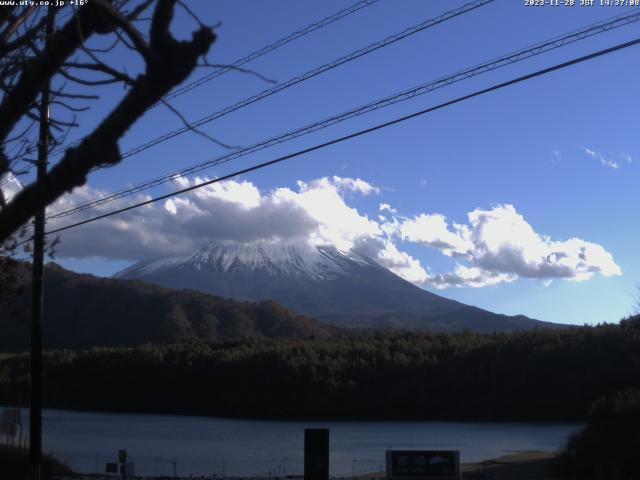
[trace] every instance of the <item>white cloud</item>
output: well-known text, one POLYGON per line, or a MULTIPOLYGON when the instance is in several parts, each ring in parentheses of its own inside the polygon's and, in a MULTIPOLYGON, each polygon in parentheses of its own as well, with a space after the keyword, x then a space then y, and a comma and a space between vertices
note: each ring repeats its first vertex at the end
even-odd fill
POLYGON ((477 288, 504 282, 511 282, 519 278, 515 275, 504 273, 492 272, 484 270, 478 267, 468 267, 458 264, 455 268, 453 272, 433 275, 428 279, 428 283, 437 288, 460 287, 470 287, 477 288))
POLYGON ((13 174, 10 173, 0 179, 0 183, 2 184, 0 187, 0 191, 3 196, 4 202, 9 202, 23 187, 21 183, 13 174))
POLYGON ((331 185, 365 195, 374 194, 379 194, 380 192, 379 188, 373 186, 369 183, 361 179, 346 178, 344 177, 334 176, 330 179, 325 177, 311 183, 315 186, 322 185, 331 185))
POLYGON ((392 241, 387 239, 383 242, 384 248, 378 251, 377 256, 374 257, 379 263, 388 268, 397 275, 413 283, 424 283, 428 280, 429 275, 420 263, 420 261, 414 258, 406 252, 400 251, 392 241))
POLYGON ((379 206, 379 211, 387 211, 391 213, 392 214, 396 214, 398 213, 396 209, 391 207, 388 203, 380 203, 379 206))
MULTIPOLYGON (((218 200, 236 205, 247 210, 259 207, 262 200, 261 194, 256 186, 249 182, 244 181, 240 182, 233 181, 216 183, 194 190, 192 195, 205 202, 207 199, 218 200)), ((197 177, 194 181, 195 184, 203 183, 209 179, 197 177)))
MULTIPOLYGON (((583 150, 589 157, 598 161, 604 166, 608 167, 615 170, 619 169, 621 165, 618 161, 606 157, 601 153, 595 150, 585 147, 580 146, 579 148, 583 150)), ((627 154, 621 154, 620 158, 624 160, 631 164, 631 157, 627 154)))
POLYGON ((315 222, 315 228, 307 233, 309 242, 315 244, 331 244, 342 250, 348 250, 352 248, 355 242, 364 237, 377 237, 381 232, 378 223, 361 214, 355 209, 348 206, 339 191, 346 189, 358 193, 367 194, 378 191, 375 187, 359 179, 348 179, 337 177, 330 179, 325 177, 309 183, 299 182, 299 192, 284 188, 277 189, 270 195, 277 204, 290 204, 304 212, 315 222))
MULTIPOLYGON (((389 203, 380 203, 375 218, 370 218, 348 204, 350 196, 378 194, 378 188, 361 179, 337 177, 324 177, 308 182, 298 182, 297 188, 283 187, 264 192, 248 181, 225 181, 209 185, 157 204, 153 204, 63 232, 59 256, 77 258, 98 257, 126 260, 138 260, 157 256, 192 252, 211 240, 229 240, 244 243, 283 240, 315 245, 332 245, 342 250, 359 249, 406 280, 439 288, 461 286, 480 287, 529 277, 546 281, 555 279, 586 280, 597 274, 608 276, 622 273, 611 254, 600 245, 576 238, 553 240, 540 234, 510 205, 499 205, 489 209, 478 209, 471 211, 465 224, 449 222, 444 215, 437 213, 421 213, 410 218, 402 217, 389 203), (450 272, 433 272, 417 258, 404 251, 400 241, 430 247, 455 261, 450 272)), ((51 211, 64 210, 106 194, 89 187, 83 187, 52 205, 51 211)), ((54 228, 124 206, 124 199, 49 224, 54 228)), ((207 178, 181 179, 174 183, 177 189, 204 182, 207 178)), ((140 195, 135 200, 150 198, 140 195)))
POLYGON ((550 279, 561 278, 579 281, 587 280, 597 273, 608 276, 621 274, 621 269, 615 262, 612 255, 600 245, 575 238, 563 241, 554 241, 537 233, 515 209, 512 205, 500 205, 488 210, 476 209, 468 214, 469 225, 454 224, 450 227, 444 216, 437 214, 428 215, 424 214, 400 222, 398 228, 399 235, 402 239, 436 248, 444 254, 464 259, 470 266, 458 264, 452 272, 432 276, 427 282, 438 288, 453 286, 466 286, 479 287, 522 278, 550 279))
POLYGON ((457 256, 464 255, 474 247, 469 239, 469 232, 467 227, 456 224, 453 225, 453 230, 450 230, 446 221, 446 217, 440 214, 421 214, 411 219, 406 219, 399 224, 398 229, 399 236, 404 240, 425 245, 439 249, 444 254, 448 256, 457 256))
MULTIPOLYGON (((382 233, 378 224, 346 204, 342 193, 347 191, 364 195, 378 192, 377 188, 360 179, 333 177, 318 179, 308 183, 299 182, 298 189, 280 188, 264 194, 252 182, 231 180, 212 184, 170 199, 161 204, 151 205, 70 230, 63 235, 59 255, 78 258, 93 256, 131 260, 192 251, 210 240, 230 240, 247 243, 259 240, 276 241, 283 239, 318 244, 330 244, 347 251, 362 237, 376 237, 382 233)), ((51 207, 50 211, 65 210, 105 194, 86 186, 75 190, 73 196, 65 197, 51 207)), ((126 205, 121 200, 65 219, 67 224, 126 205)), ((176 187, 181 188, 204 182, 206 178, 187 179, 183 178, 176 181, 176 187)), ((149 197, 138 196, 135 200, 143 200, 149 197)), ((63 226, 62 221, 53 226, 63 226)))

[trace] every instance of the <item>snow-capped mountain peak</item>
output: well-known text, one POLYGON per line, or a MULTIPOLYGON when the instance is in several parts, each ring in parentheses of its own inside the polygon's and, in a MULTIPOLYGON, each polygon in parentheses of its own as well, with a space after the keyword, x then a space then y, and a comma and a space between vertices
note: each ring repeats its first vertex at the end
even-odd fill
POLYGON ((140 262, 119 273, 115 277, 141 280, 173 288, 184 288, 236 299, 256 301, 273 300, 300 313, 343 326, 364 327, 428 328, 438 331, 468 328, 491 330, 532 328, 542 323, 532 320, 498 315, 441 297, 418 287, 402 279, 367 256, 356 251, 345 252, 331 246, 316 246, 269 242, 246 244, 226 242, 212 242, 194 253, 140 262))
POLYGON ((251 244, 245 244, 225 242, 213 242, 191 255, 172 256, 139 263, 117 274, 118 278, 152 274, 170 268, 186 268, 202 272, 216 272, 223 273, 244 271, 273 275, 282 275, 320 279, 335 275, 346 274, 354 265, 365 265, 381 268, 372 259, 355 252, 345 252, 330 246, 317 246, 259 242, 251 244))

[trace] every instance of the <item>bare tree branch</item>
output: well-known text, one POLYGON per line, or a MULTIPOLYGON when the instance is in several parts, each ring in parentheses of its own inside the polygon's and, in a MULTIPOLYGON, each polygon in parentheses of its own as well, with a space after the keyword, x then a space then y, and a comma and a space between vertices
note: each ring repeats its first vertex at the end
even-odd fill
POLYGON ((42 31, 46 22, 46 16, 40 19, 38 24, 31 27, 24 34, 19 36, 15 41, 11 42, 8 41, 11 36, 10 32, 8 35, 0 34, 2 38, 0 41, 0 56, 3 56, 27 44, 27 42, 32 41, 38 33, 42 31))
POLYGON ((127 20, 132 21, 136 19, 138 19, 139 15, 141 14, 148 9, 148 7, 156 0, 146 0, 140 4, 131 12, 127 14, 126 15, 127 20))
POLYGON ((186 128, 195 133, 205 138, 215 144, 224 148, 229 149, 240 149, 240 146, 232 146, 222 142, 216 139, 204 132, 195 127, 174 107, 166 100, 162 97, 159 101, 163 104, 178 117, 186 128))
POLYGON ((5 43, 17 30, 35 10, 37 6, 30 6, 20 15, 17 16, 13 19, 2 33, 0 33, 0 37, 5 43))
POLYGON ((52 100, 50 103, 53 105, 57 105, 62 107, 72 112, 83 112, 88 110, 91 108, 88 106, 80 107, 76 107, 68 104, 68 103, 58 100, 52 100))
MULTIPOLYGON (((76 20, 72 19, 60 30, 54 34, 45 50, 36 56, 24 70, 17 84, 12 88, 11 95, 4 96, 0 107, 0 141, 5 139, 24 113, 35 100, 43 83, 57 72, 65 60, 79 47, 83 40, 76 26, 76 20)), ((90 2, 78 10, 77 21, 83 23, 85 36, 96 32, 105 23, 90 2)), ((0 173, 6 170, 8 163, 4 153, 0 155, 0 173)))
POLYGON ((103 0, 93 0, 114 23, 116 25, 126 33, 136 50, 144 57, 148 63, 151 59, 150 57, 152 53, 149 46, 139 30, 123 15, 112 7, 112 6, 103 0))
POLYGON ((182 1, 178 0, 178 5, 179 3, 180 7, 184 9, 191 18, 195 20, 195 21, 201 28, 206 26, 203 23, 199 18, 191 9, 191 8, 182 1))
POLYGON ((63 64, 65 68, 71 68, 89 70, 100 72, 104 73, 111 76, 117 80, 122 82, 126 84, 133 84, 134 80, 129 76, 121 72, 101 61, 96 58, 96 63, 72 62, 63 64))
POLYGON ((200 68, 205 68, 226 69, 236 71, 241 73, 253 75, 262 80, 268 83, 273 84, 279 83, 275 80, 267 77, 253 70, 240 67, 232 65, 220 64, 212 64, 206 61, 206 59, 202 62, 204 63, 196 66, 200 68))
POLYGON ((96 86, 117 83, 123 81, 117 78, 112 78, 100 80, 91 80, 83 79, 74 75, 70 73, 64 69, 60 69, 59 74, 72 82, 82 85, 89 86, 96 86))
MULTIPOLYGON (((88 174, 94 167, 117 164, 121 159, 118 141, 139 118, 174 87, 184 81, 198 64, 198 59, 205 55, 216 38, 212 28, 202 27, 195 31, 190 41, 177 41, 169 31, 176 0, 158 0, 154 11, 150 32, 149 53, 145 56, 146 64, 145 72, 136 78, 125 96, 100 124, 75 147, 67 149, 62 159, 47 173, 41 186, 31 184, 20 191, 0 213, 0 242, 4 241, 31 217, 38 205, 49 204, 65 193, 85 183, 88 174)), ((80 33, 74 24, 68 24, 55 35, 55 46, 50 46, 43 52, 53 56, 46 63, 41 57, 34 61, 38 69, 31 68, 39 79, 58 72, 72 52, 77 49, 82 41, 82 33, 86 36, 87 31, 101 33, 112 27, 103 14, 99 23, 90 15, 104 12, 99 6, 100 2, 92 2, 94 10, 81 8, 78 13, 84 31, 80 33)), ((36 88, 38 82, 22 80, 20 87, 31 100, 21 100, 19 104, 0 105, 0 139, 6 137, 5 132, 13 122, 2 116, 3 111, 19 118, 32 103, 36 95, 30 96, 31 90, 36 88)))

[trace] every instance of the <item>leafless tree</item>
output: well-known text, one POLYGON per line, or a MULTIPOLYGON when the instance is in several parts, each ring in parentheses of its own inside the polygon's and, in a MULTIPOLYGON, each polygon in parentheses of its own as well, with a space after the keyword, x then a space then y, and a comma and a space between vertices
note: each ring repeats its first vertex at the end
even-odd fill
POLYGON ((60 149, 70 129, 78 125, 78 119, 98 98, 98 87, 111 84, 120 84, 124 87, 122 96, 92 131, 61 153, 50 167, 41 187, 32 182, 10 199, 0 198, 0 245, 10 249, 12 241, 38 209, 50 204, 66 192, 85 183, 88 175, 94 168, 117 164, 121 159, 118 142, 128 129, 173 88, 183 82, 198 65, 198 61, 206 56, 216 37, 212 27, 204 25, 188 6, 179 0, 87 0, 83 5, 48 8, 37 6, 0 6, 0 183, 23 173, 37 150, 37 125, 40 120, 38 105, 41 90, 47 81, 52 81, 51 97, 54 113, 49 121, 49 150, 60 149), (197 24, 189 40, 177 40, 170 31, 176 8, 182 8, 197 24), (132 76, 116 60, 118 48, 132 50, 139 60, 139 72, 132 76), (46 34, 47 15, 53 15, 55 26, 50 36, 46 34))

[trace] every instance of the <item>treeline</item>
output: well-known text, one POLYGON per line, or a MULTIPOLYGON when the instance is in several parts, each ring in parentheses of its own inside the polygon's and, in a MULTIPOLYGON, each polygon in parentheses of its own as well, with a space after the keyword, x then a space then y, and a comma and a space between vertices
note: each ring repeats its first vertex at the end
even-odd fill
POLYGON ((590 409, 587 425, 583 430, 573 435, 559 458, 560 472, 567 477, 593 480, 606 479, 640 479, 640 412, 640 389, 629 388, 600 398, 594 402, 590 409))
MULTIPOLYGON (((93 346, 138 346, 148 342, 162 344, 185 342, 194 340, 223 341, 254 337, 273 337, 320 338, 330 336, 336 328, 298 314, 272 301, 254 302, 242 302, 188 290, 176 290, 138 281, 103 278, 68 271, 54 264, 48 264, 45 273, 46 287, 44 291, 45 317, 43 341, 46 349, 81 349, 93 346)), ((0 351, 20 352, 29 347, 30 306, 29 263, 12 262, 10 270, 15 278, 10 284, 21 287, 7 294, 0 286, 0 351)))
MULTIPOLYGON (((215 416, 270 418, 518 420, 538 421, 585 420, 590 404, 599 397, 630 387, 640 387, 640 319, 636 317, 616 325, 494 334, 457 333, 453 334, 362 332, 356 335, 340 335, 327 339, 257 339, 231 343, 194 342, 160 346, 150 344, 132 348, 96 348, 78 352, 67 350, 47 352, 45 359, 45 404, 52 408, 191 414, 215 416)), ((0 354, 0 404, 24 402, 28 388, 28 356, 24 354, 0 354)))
MULTIPOLYGON (((0 474, 2 479, 24 479, 31 478, 30 462, 28 449, 15 448, 4 445, 0 445, 0 474)), ((47 479, 55 476, 56 478, 63 477, 68 477, 72 475, 71 469, 52 456, 45 453, 42 458, 41 471, 43 479, 47 479)))

